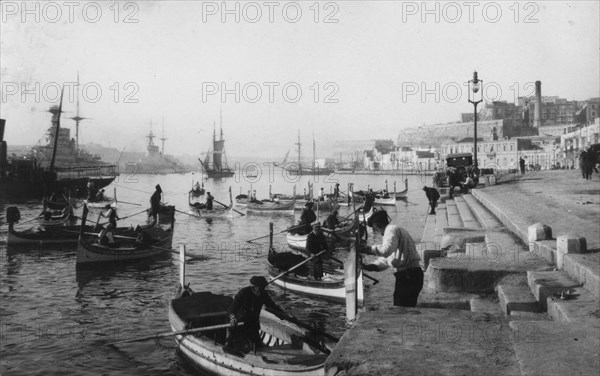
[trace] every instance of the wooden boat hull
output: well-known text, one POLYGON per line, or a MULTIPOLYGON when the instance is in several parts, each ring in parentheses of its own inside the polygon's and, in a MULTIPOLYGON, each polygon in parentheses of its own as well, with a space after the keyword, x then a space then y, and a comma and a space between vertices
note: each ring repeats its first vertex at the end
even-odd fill
POLYGON ((395 206, 396 204, 396 198, 394 197, 390 197, 388 198, 376 198, 374 201, 373 205, 390 206, 395 206))
MULTIPOLYGON (((330 301, 338 303, 345 303, 346 299, 346 291, 343 272, 336 272, 332 274, 325 274, 322 280, 318 281, 310 277, 306 277, 298 276, 292 273, 274 281, 273 284, 285 289, 299 294, 321 298, 330 301)), ((364 302, 363 277, 361 272, 358 278, 358 303, 361 307, 364 302)), ((275 277, 284 271, 270 265, 268 271, 270 276, 275 277)))
MULTIPOLYGON (((165 223, 164 225, 154 224, 151 226, 145 226, 140 229, 143 234, 148 237, 149 241, 138 243, 134 240, 128 239, 122 242, 117 235, 116 239, 119 244, 113 247, 93 242, 89 237, 81 236, 79 238, 77 250, 76 263, 78 267, 85 265, 91 265, 95 263, 120 263, 126 261, 132 261, 154 257, 164 254, 169 254, 171 250, 174 230, 174 216, 175 208, 172 206, 162 206, 159 212, 159 223, 165 223), (165 216, 169 216, 170 222, 162 222, 165 216)), ((87 207, 85 207, 82 222, 84 226, 87 214, 87 207)), ((130 234, 131 239, 138 234, 133 230, 130 234)))
POLYGON ((214 206, 216 203, 213 204, 213 209, 209 210, 205 209, 195 206, 193 201, 191 191, 188 197, 188 203, 190 208, 187 214, 200 218, 215 218, 227 216, 229 214, 233 214, 232 210, 233 208, 233 203, 231 191, 231 187, 229 190, 230 203, 227 207, 223 207, 218 203, 219 207, 214 206))
POLYGON ((104 246, 97 243, 93 243, 85 240, 80 240, 78 244, 76 261, 77 265, 95 263, 108 262, 119 263, 123 261, 131 261, 159 256, 162 254, 168 253, 172 245, 172 235, 149 246, 142 246, 138 247, 131 245, 119 247, 114 247, 104 246))
MULTIPOLYGON (((221 375, 246 375, 287 376, 298 375, 325 376, 324 363, 327 355, 310 353, 292 345, 294 335, 305 335, 304 331, 293 324, 281 320, 269 312, 262 310, 260 319, 261 323, 261 336, 267 347, 256 350, 256 354, 251 353, 234 355, 224 351, 222 341, 226 329, 219 329, 205 335, 176 335, 175 339, 182 354, 197 368, 210 374, 221 375)), ((171 300, 169 307, 169 320, 172 331, 178 331, 188 328, 188 323, 198 320, 197 318, 185 320, 180 316, 175 307, 176 299, 171 300)), ((225 324, 229 322, 227 311, 221 312, 209 312, 205 313, 212 324, 225 324)))
POLYGON ((282 203, 276 202, 259 204, 255 203, 248 203, 246 208, 248 213, 268 213, 289 214, 293 214, 295 209, 295 201, 292 201, 288 203, 282 203))
MULTIPOLYGON (((7 245, 34 245, 57 244, 74 244, 78 241, 80 226, 67 226, 59 228, 55 230, 47 231, 17 231, 9 225, 9 231, 7 237, 7 245)), ((84 231, 91 231, 91 226, 84 231)))
POLYGON ((84 202, 90 210, 91 209, 104 209, 106 205, 110 205, 112 207, 116 207, 117 203, 117 199, 113 199, 111 200, 107 200, 95 202, 90 202, 86 200, 84 200, 84 202))
POLYGON ((191 207, 189 211, 188 209, 188 214, 199 218, 213 218, 224 217, 233 213, 232 211, 232 207, 228 207, 227 209, 223 210, 218 210, 212 209, 214 210, 199 209, 191 207))
POLYGON ((361 222, 366 223, 371 216, 375 213, 376 209, 373 207, 372 206, 369 212, 363 214, 362 208, 358 213, 358 217, 361 222))

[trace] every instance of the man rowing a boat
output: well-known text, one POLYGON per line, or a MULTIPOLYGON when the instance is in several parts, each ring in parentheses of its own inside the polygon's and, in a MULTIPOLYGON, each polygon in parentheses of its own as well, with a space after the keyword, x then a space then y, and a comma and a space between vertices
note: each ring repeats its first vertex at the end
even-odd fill
POLYGON ((263 305, 273 310, 282 312, 284 311, 275 304, 265 289, 268 284, 267 280, 261 276, 253 276, 250 280, 251 285, 243 288, 238 292, 228 310, 230 321, 230 327, 226 342, 226 348, 234 348, 236 343, 243 343, 243 340, 248 340, 256 348, 264 347, 260 334, 260 313, 263 305), (244 322, 242 327, 237 327, 238 322, 244 322))

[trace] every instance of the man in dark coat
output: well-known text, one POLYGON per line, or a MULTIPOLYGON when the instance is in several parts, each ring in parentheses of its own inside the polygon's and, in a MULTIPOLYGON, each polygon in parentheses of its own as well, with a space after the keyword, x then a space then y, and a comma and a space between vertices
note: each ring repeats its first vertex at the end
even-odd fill
POLYGON ((339 224, 339 220, 337 217, 338 213, 338 209, 334 209, 326 219, 325 222, 325 227, 328 229, 333 230, 339 224))
POLYGON ((363 209, 364 212, 366 213, 370 211, 373 204, 375 200, 375 194, 374 194, 372 189, 368 189, 370 190, 365 194, 365 201, 363 209))
POLYGON ((232 347, 234 342, 240 342, 239 339, 248 339, 254 347, 263 347, 264 345, 260 337, 260 313, 263 305, 273 310, 283 312, 273 301, 265 289, 268 284, 267 280, 261 276, 253 276, 250 280, 251 285, 243 288, 238 292, 234 298, 233 302, 228 309, 231 329, 227 339, 226 347, 232 347), (238 322, 244 323, 241 328, 236 327, 238 322))
POLYGON ((305 205, 300 217, 296 232, 301 235, 308 234, 311 230, 311 224, 317 219, 315 213, 312 208, 313 206, 313 201, 308 201, 305 205))
POLYGON ((207 192, 206 202, 205 205, 205 209, 210 210, 214 209, 213 208, 214 195, 213 197, 210 192, 207 192))
POLYGON ((155 191, 152 195, 150 199, 151 209, 151 214, 150 214, 153 219, 156 220, 158 213, 160 209, 161 201, 162 190, 159 184, 158 183, 155 187, 155 191))
POLYGON ((520 170, 522 175, 526 174, 525 173, 525 160, 521 157, 519 161, 520 170))
MULTIPOLYGON (((308 234, 306 242, 306 249, 309 256, 313 256, 323 251, 328 249, 328 245, 325 237, 322 231, 320 221, 316 221, 312 223, 313 230, 308 234)), ((313 274, 313 278, 316 280, 321 280, 323 276, 323 263, 322 256, 314 258, 311 262, 313 274)))
POLYGON ((460 187, 462 193, 462 186, 460 181, 458 172, 454 169, 448 169, 447 173, 449 189, 449 198, 451 199, 453 198, 454 190, 455 187, 460 187))
POLYGON ((437 207, 437 202, 440 197, 440 195, 436 188, 424 186, 423 189, 424 190, 429 201, 429 202, 431 209, 429 214, 436 214, 435 211, 436 205, 437 207))

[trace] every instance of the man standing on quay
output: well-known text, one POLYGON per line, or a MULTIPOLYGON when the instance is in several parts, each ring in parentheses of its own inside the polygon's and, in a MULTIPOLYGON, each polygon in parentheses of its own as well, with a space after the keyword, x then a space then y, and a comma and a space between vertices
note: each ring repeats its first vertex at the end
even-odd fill
POLYGON ((420 258, 417 252, 415 244, 413 240, 406 230, 390 222, 386 212, 382 210, 375 213, 367 220, 367 225, 372 227, 374 232, 379 232, 383 235, 382 244, 368 247, 362 251, 366 253, 380 256, 375 263, 362 265, 364 270, 371 271, 381 271, 386 269, 390 266, 396 268, 395 277, 396 277, 393 304, 396 306, 411 307, 415 307, 417 303, 418 297, 423 286, 423 272, 420 266, 420 258))

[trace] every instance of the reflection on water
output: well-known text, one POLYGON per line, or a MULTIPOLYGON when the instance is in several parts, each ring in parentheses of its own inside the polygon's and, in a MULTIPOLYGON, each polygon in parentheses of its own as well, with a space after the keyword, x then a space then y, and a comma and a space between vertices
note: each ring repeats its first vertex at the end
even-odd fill
MULTIPOLYGON (((0 221, 0 317, 1 373, 38 375, 59 374, 95 375, 99 373, 114 375, 190 375, 196 372, 176 354, 174 341, 170 338, 119 345, 115 348, 104 346, 112 341, 169 331, 166 305, 178 280, 178 256, 170 254, 159 259, 121 265, 99 265, 79 271, 75 266, 76 246, 51 246, 5 247, 6 223, 0 221)), ((207 290, 232 295, 248 284, 251 275, 266 275, 268 236, 248 244, 247 240, 268 235, 269 222, 273 222, 276 234, 297 222, 300 214, 297 210, 295 215, 230 215, 222 218, 200 219, 177 213, 173 245, 185 244, 192 259, 187 265, 187 279, 195 291, 207 290)), ((164 192, 164 200, 182 210, 187 210, 187 192, 199 174, 136 176, 114 184, 122 201, 147 206, 155 185, 160 183, 164 192)), ((338 181, 343 192, 351 180, 357 189, 383 189, 387 177, 391 189, 395 178, 398 187, 403 187, 401 176, 348 176, 318 177, 287 181, 275 173, 271 182, 266 175, 252 181, 252 189, 257 191, 258 199, 267 198, 270 184, 272 192, 291 194, 294 184, 299 194, 312 180, 316 192, 323 186, 326 193, 338 181)), ((269 290, 279 304, 300 319, 317 325, 339 336, 345 327, 345 306, 296 295, 272 286, 269 290)), ((430 183, 431 177, 409 176, 408 201, 398 201, 395 208, 386 208, 393 219, 410 232, 416 241, 420 240, 427 209, 427 201, 421 189, 425 182, 430 183)), ((231 185, 234 192, 250 190, 250 181, 235 177, 224 181, 207 181, 204 186, 220 201, 227 204, 229 200, 228 190, 231 185)), ((35 201, 17 205, 24 221, 40 213, 41 205, 35 201)), ((118 207, 119 216, 123 217, 140 212, 140 206, 121 203, 118 207)), ((144 224, 146 217, 141 214, 124 220, 122 225, 144 224)), ((285 232, 274 236, 275 248, 281 250, 286 248, 285 232)), ((367 281, 366 293, 377 296, 378 290, 367 281)), ((344 217, 353 211, 351 207, 341 207, 340 216, 344 217)), ((390 297, 381 295, 381 300, 389 301, 390 297)), ((327 213, 320 212, 321 221, 327 213)), ((0 206, 4 212, 9 205, 0 206)), ((374 240, 370 231, 369 242, 374 240)))

